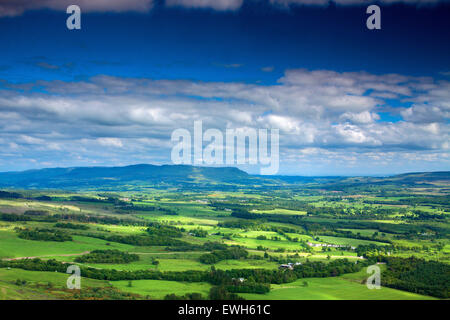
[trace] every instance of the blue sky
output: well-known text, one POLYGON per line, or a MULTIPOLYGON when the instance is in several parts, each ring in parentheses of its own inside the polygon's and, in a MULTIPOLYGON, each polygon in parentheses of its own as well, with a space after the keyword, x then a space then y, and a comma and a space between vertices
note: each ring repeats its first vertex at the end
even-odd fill
MULTIPOLYGON (((0 171, 58 166, 121 165, 136 163, 170 163, 170 133, 178 127, 192 128, 194 120, 203 120, 207 127, 220 129, 248 127, 280 129, 280 174, 320 175, 387 174, 410 171, 449 170, 450 57, 450 5, 448 1, 436 1, 423 5, 415 1, 395 1, 394 5, 381 2, 382 30, 368 30, 365 26, 367 1, 345 0, 313 5, 307 0, 181 0, 153 1, 149 0, 111 1, 108 6, 96 1, 68 1, 80 5, 82 12, 82 30, 70 31, 65 26, 65 1, 20 1, 5 0, 0 5, 0 171)), ((246 167, 251 173, 258 168, 246 167)))

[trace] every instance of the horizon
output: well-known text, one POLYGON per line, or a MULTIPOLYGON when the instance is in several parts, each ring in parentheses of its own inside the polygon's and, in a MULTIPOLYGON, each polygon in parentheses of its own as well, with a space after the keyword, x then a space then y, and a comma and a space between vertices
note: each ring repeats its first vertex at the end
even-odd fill
POLYGON ((181 164, 161 164, 141 163, 132 164, 123 166, 86 166, 64 167, 51 167, 37 168, 18 171, 0 171, 0 174, 5 173, 18 173, 30 171, 36 171, 50 169, 67 169, 90 168, 119 168, 139 166, 154 166, 158 167, 167 166, 181 166, 197 168, 206 168, 229 169, 237 169, 247 174, 252 176, 267 177, 327 177, 331 178, 346 177, 390 177, 394 176, 410 174, 433 173, 445 173, 450 172, 450 170, 436 171, 427 171, 405 172, 401 172, 383 175, 379 174, 348 175, 293 175, 281 174, 263 175, 249 172, 245 170, 239 168, 235 166, 201 166, 181 164))

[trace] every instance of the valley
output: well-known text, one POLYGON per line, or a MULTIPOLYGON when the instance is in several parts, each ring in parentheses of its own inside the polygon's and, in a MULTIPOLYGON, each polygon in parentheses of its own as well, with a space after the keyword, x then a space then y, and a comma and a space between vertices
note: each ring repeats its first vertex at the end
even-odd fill
POLYGON ((139 166, 133 168, 89 170, 91 175, 83 175, 83 169, 51 171, 0 175, 2 188, 0 192, 0 299, 213 299, 301 300, 320 299, 369 300, 444 299, 449 298, 450 274, 450 241, 449 237, 450 197, 450 173, 413 174, 382 178, 361 177, 357 178, 338 177, 318 178, 251 176, 235 168, 235 175, 228 169, 168 167, 161 170, 139 166), (81 270, 81 290, 71 290, 66 287, 68 265, 78 265, 81 270), (369 290, 366 285, 369 265, 378 265, 381 269, 381 290, 369 290))

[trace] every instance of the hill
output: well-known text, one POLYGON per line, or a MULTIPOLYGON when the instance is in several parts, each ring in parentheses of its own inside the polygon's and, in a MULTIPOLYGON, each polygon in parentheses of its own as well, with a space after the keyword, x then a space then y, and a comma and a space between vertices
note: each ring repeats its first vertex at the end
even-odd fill
POLYGON ((293 176, 259 176, 251 175, 237 168, 231 167, 197 167, 185 165, 164 165, 160 166, 147 164, 119 167, 84 167, 62 168, 50 168, 17 172, 8 172, 0 173, 0 188, 47 189, 81 189, 100 188, 117 189, 122 188, 133 189, 141 187, 153 187, 157 188, 174 187, 185 189, 195 188, 234 189, 244 186, 262 186, 266 188, 284 188, 290 186, 302 185, 312 188, 343 190, 349 188, 365 186, 430 186, 437 185, 446 187, 450 185, 450 172, 409 173, 385 177, 315 177, 293 176))
POLYGON ((35 170, 31 170, 20 172, 8 172, 0 173, 0 187, 25 188, 50 188, 54 189, 63 188, 108 187, 130 185, 152 185, 157 186, 172 185, 195 184, 199 185, 206 184, 242 184, 251 183, 255 178, 236 168, 227 167, 223 168, 199 167, 180 165, 164 165, 160 166, 145 164, 136 165, 121 167, 85 167, 63 168, 50 168, 35 170))
POLYGON ((408 173, 384 177, 349 177, 340 179, 336 181, 331 181, 323 186, 327 189, 331 189, 342 190, 355 187, 385 186, 404 187, 434 187, 432 186, 441 187, 450 187, 450 171, 444 171, 440 172, 430 172, 408 173))

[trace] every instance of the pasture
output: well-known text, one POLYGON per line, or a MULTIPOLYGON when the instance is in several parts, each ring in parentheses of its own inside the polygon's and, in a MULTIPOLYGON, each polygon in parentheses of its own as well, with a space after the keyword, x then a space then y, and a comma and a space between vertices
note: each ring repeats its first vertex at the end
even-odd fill
POLYGON ((158 280, 136 280, 131 282, 131 287, 130 285, 130 281, 112 281, 109 283, 125 292, 135 293, 144 296, 148 296, 152 299, 162 299, 169 294, 175 294, 181 296, 190 293, 199 293, 206 297, 208 295, 211 285, 207 283, 194 283, 170 281, 158 280))
POLYGON ((307 278, 298 280, 292 283, 279 285, 272 285, 271 290, 268 294, 261 295, 259 294, 242 294, 243 297, 249 300, 432 300, 432 297, 425 296, 384 287, 378 290, 376 289, 370 290, 363 284, 351 281, 340 277, 336 278, 307 278), (303 286, 305 281, 308 286, 303 286))

